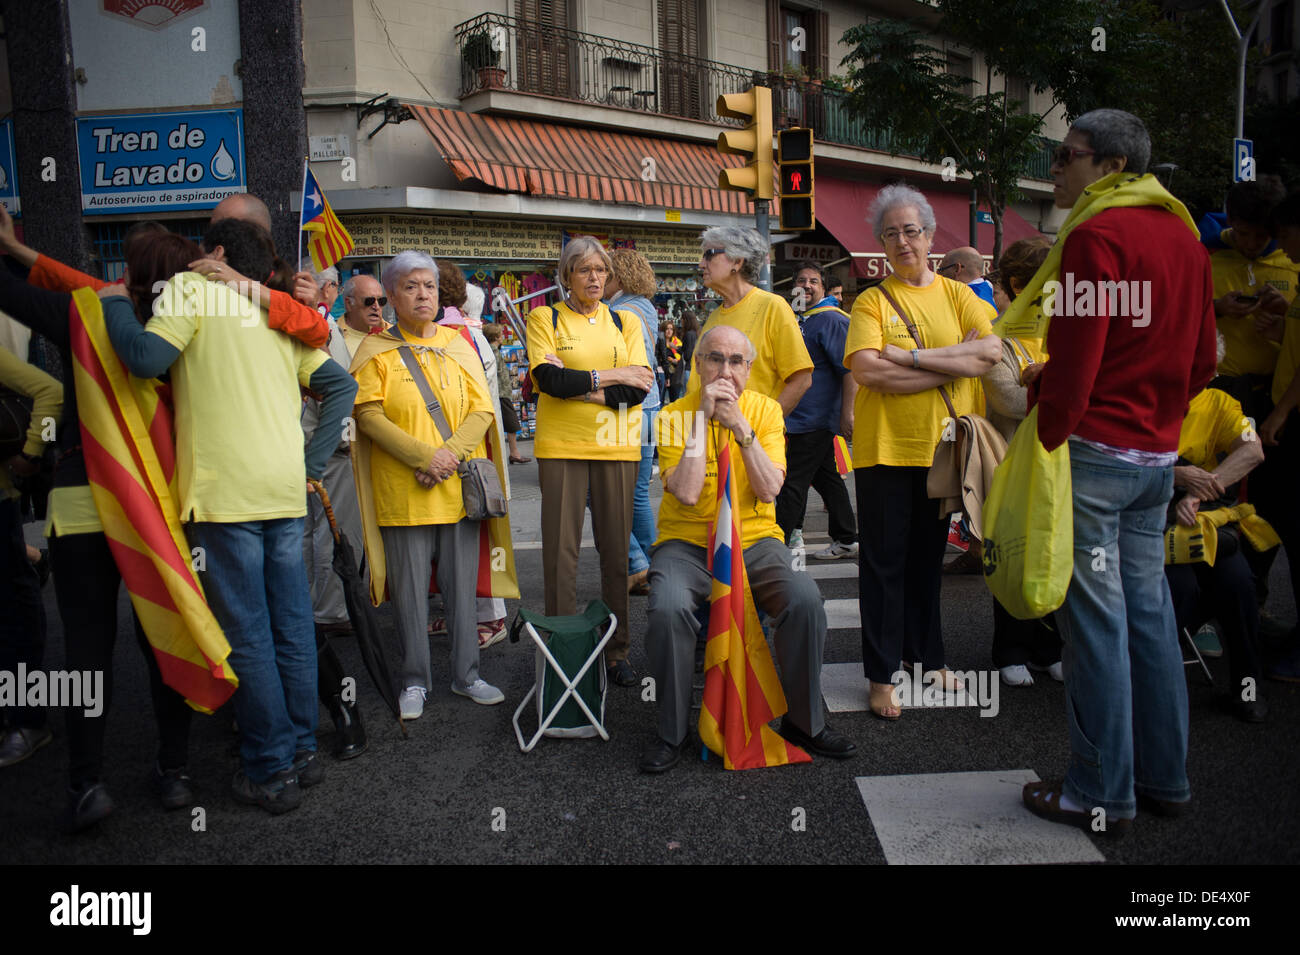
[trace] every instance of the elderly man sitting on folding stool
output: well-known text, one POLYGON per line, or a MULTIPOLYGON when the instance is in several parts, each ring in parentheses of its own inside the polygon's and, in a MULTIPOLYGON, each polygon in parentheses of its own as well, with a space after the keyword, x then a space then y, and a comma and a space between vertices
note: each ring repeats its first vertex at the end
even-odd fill
POLYGON ((659 533, 649 572, 647 651, 657 687, 659 735, 642 754, 638 768, 647 773, 665 772, 678 762, 687 733, 698 624, 695 611, 709 600, 712 580, 706 551, 710 525, 717 512, 718 449, 731 432, 738 499, 745 567, 756 605, 772 617, 782 685, 790 706, 779 732, 790 742, 823 757, 846 758, 856 753, 856 745, 824 724, 821 704, 820 677, 827 622, 818 586, 807 574, 795 571, 775 516, 774 502, 784 480, 785 457, 784 422, 781 406, 771 398, 745 389, 756 351, 749 339, 735 328, 719 324, 701 335, 694 355, 702 387, 664 408, 659 418, 659 453, 665 492, 658 519, 659 533))

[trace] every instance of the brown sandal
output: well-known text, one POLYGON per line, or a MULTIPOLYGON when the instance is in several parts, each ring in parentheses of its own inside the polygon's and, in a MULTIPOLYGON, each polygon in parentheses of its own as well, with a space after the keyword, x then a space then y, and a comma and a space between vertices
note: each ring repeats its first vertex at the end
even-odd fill
POLYGON ((872 714, 878 718, 891 721, 898 720, 901 716, 901 705, 896 696, 896 688, 891 684, 881 684, 871 683, 869 689, 870 702, 869 707, 872 714), (888 703, 881 704, 876 701, 877 693, 877 687, 888 687, 888 703), (892 709, 899 711, 891 715, 885 711, 892 709))
POLYGON ((1063 780, 1051 780, 1026 783, 1022 790, 1022 800, 1025 806, 1036 815, 1051 822, 1069 825, 1098 835, 1123 836, 1132 826, 1132 819, 1108 818, 1103 814, 1094 817, 1093 813, 1063 809, 1060 803, 1063 789, 1063 780), (1104 820, 1100 828, 1094 829, 1094 819, 1104 820))

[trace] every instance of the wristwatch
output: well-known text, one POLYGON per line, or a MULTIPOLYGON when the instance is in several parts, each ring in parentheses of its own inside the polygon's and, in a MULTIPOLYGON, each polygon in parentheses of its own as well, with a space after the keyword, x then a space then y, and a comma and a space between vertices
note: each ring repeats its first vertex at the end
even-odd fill
POLYGON ((747 449, 753 445, 756 437, 756 432, 752 427, 750 432, 746 437, 738 439, 739 448, 747 449))

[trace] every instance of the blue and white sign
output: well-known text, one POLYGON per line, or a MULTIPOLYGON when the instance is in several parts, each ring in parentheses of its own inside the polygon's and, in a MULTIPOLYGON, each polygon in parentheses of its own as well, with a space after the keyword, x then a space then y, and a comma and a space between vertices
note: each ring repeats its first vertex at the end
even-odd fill
POLYGON ((1255 181, 1255 160, 1253 154, 1253 141, 1246 139, 1234 139, 1233 152, 1233 182, 1255 181))
POLYGON ((994 223, 993 217, 990 212, 983 210, 976 210, 976 219, 977 223, 991 225, 994 223))
POLYGON ((15 219, 21 215, 21 209, 18 189, 16 159, 13 122, 11 118, 0 122, 0 203, 15 219))
POLYGON ((241 109, 110 115, 77 118, 77 131, 83 213, 90 214, 209 209, 231 194, 247 191, 241 109))

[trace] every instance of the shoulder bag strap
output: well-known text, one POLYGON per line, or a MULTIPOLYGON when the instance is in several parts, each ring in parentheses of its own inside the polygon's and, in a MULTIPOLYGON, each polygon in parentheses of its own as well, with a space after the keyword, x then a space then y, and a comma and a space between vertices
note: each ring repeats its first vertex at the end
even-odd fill
POLYGON ((422 367, 414 355, 410 347, 403 345, 398 350, 404 363, 411 374, 424 399, 427 410, 444 442, 450 438, 452 433, 442 408, 429 383, 422 367))
MULTIPOLYGON (((878 288, 898 314, 919 349, 924 347, 914 324, 907 314, 882 284, 878 288)), ((945 387, 940 385, 938 390, 954 421, 959 418, 945 387)))

